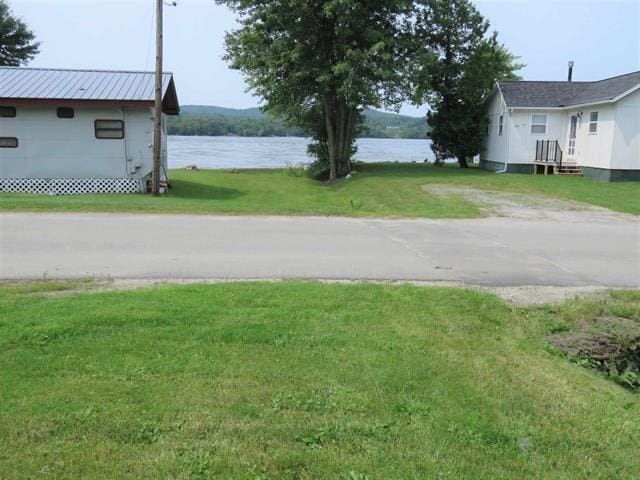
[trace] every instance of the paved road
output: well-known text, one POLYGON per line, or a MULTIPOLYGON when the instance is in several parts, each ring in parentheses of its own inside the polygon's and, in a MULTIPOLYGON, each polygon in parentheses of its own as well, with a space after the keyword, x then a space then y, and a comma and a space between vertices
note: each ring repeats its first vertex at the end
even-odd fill
POLYGON ((48 276, 53 277, 108 276, 115 278, 153 279, 158 278, 192 279, 197 278, 297 278, 456 281, 479 285, 503 286, 536 285, 640 287, 640 222, 620 220, 563 223, 493 218, 478 220, 393 220, 293 217, 231 217, 178 215, 44 214, 0 213, 0 278, 11 279, 48 276))

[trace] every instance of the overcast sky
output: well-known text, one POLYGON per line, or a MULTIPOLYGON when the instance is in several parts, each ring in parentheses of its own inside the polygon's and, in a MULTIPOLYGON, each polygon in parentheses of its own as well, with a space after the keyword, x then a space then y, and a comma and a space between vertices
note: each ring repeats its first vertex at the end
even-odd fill
MULTIPOLYGON (((560 1, 530 0, 486 1, 475 2, 481 13, 490 20, 492 28, 498 31, 500 40, 527 65, 520 73, 527 80, 566 80, 567 60, 575 60, 574 80, 595 80, 640 70, 640 0, 560 1)), ((154 0, 9 0, 11 8, 31 26, 42 43, 41 52, 30 65, 38 67, 91 68, 144 70, 153 69, 153 26, 154 0)), ((239 73, 228 68, 222 58, 224 32, 235 27, 235 14, 209 0, 178 0, 179 6, 165 9, 165 69, 174 72, 181 104, 203 104, 242 108, 257 106, 260 100, 248 93, 239 73)), ((417 114, 425 110, 405 105, 402 112, 406 114, 417 114)))

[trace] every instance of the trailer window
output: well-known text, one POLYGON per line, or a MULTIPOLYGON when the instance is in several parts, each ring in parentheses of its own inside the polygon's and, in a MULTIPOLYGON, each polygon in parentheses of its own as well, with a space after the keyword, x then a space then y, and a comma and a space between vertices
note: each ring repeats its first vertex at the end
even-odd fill
POLYGON ((0 148, 17 148, 19 143, 17 138, 13 137, 0 137, 0 148))
POLYGON ((69 119, 74 118, 75 114, 74 109, 69 107, 60 107, 58 108, 57 109, 57 117, 63 119, 69 119))
POLYGON ((120 120, 95 120, 94 127, 95 125, 95 137, 98 139, 124 139, 124 121, 120 120))
POLYGON ((11 106, 0 106, 0 117, 5 118, 11 118, 16 117, 16 108, 11 106))

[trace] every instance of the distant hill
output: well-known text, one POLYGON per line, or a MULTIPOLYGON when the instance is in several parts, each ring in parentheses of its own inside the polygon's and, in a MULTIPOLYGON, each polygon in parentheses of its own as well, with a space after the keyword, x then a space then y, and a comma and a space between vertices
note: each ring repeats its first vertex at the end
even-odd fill
MULTIPOLYGON (((193 105, 186 105, 181 107, 181 113, 179 117, 169 117, 168 131, 169 135, 187 135, 220 136, 232 135, 241 136, 304 136, 299 129, 287 126, 282 121, 262 112, 259 108, 237 109, 215 106, 193 105)), ((368 109, 365 113, 365 121, 364 130, 360 136, 372 138, 426 138, 427 130, 425 117, 414 117, 368 109)))
POLYGON ((266 115, 258 108, 236 109, 216 106, 196 105, 186 105, 180 107, 180 115, 217 115, 232 118, 264 118, 266 115))
POLYGON ((365 131, 362 136, 377 138, 411 138, 415 139, 420 138, 426 138, 429 129, 425 117, 415 117, 386 112, 375 110, 367 110, 365 113, 365 131))

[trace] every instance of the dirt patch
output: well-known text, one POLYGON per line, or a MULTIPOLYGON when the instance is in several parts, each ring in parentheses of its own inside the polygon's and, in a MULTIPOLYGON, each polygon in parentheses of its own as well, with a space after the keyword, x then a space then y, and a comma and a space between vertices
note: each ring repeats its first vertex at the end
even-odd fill
POLYGON ((574 331, 555 334, 548 338, 549 343, 560 350, 571 360, 577 363, 600 371, 619 383, 628 388, 640 390, 640 322, 632 319, 620 317, 603 317, 594 324, 584 325, 574 331))
POLYGON ((565 222, 591 220, 589 221, 632 220, 638 220, 632 215, 616 212, 605 208, 569 200, 560 199, 536 194, 524 194, 480 189, 468 186, 458 186, 435 184, 421 186, 424 192, 440 197, 457 196, 477 205, 487 216, 523 219, 530 219, 551 220, 565 222))
POLYGON ((495 287, 479 287, 479 289, 492 293, 498 296, 508 303, 518 307, 524 307, 536 305, 555 304, 560 304, 577 298, 594 297, 606 297, 610 288, 594 286, 575 287, 565 286, 537 286, 495 287))

